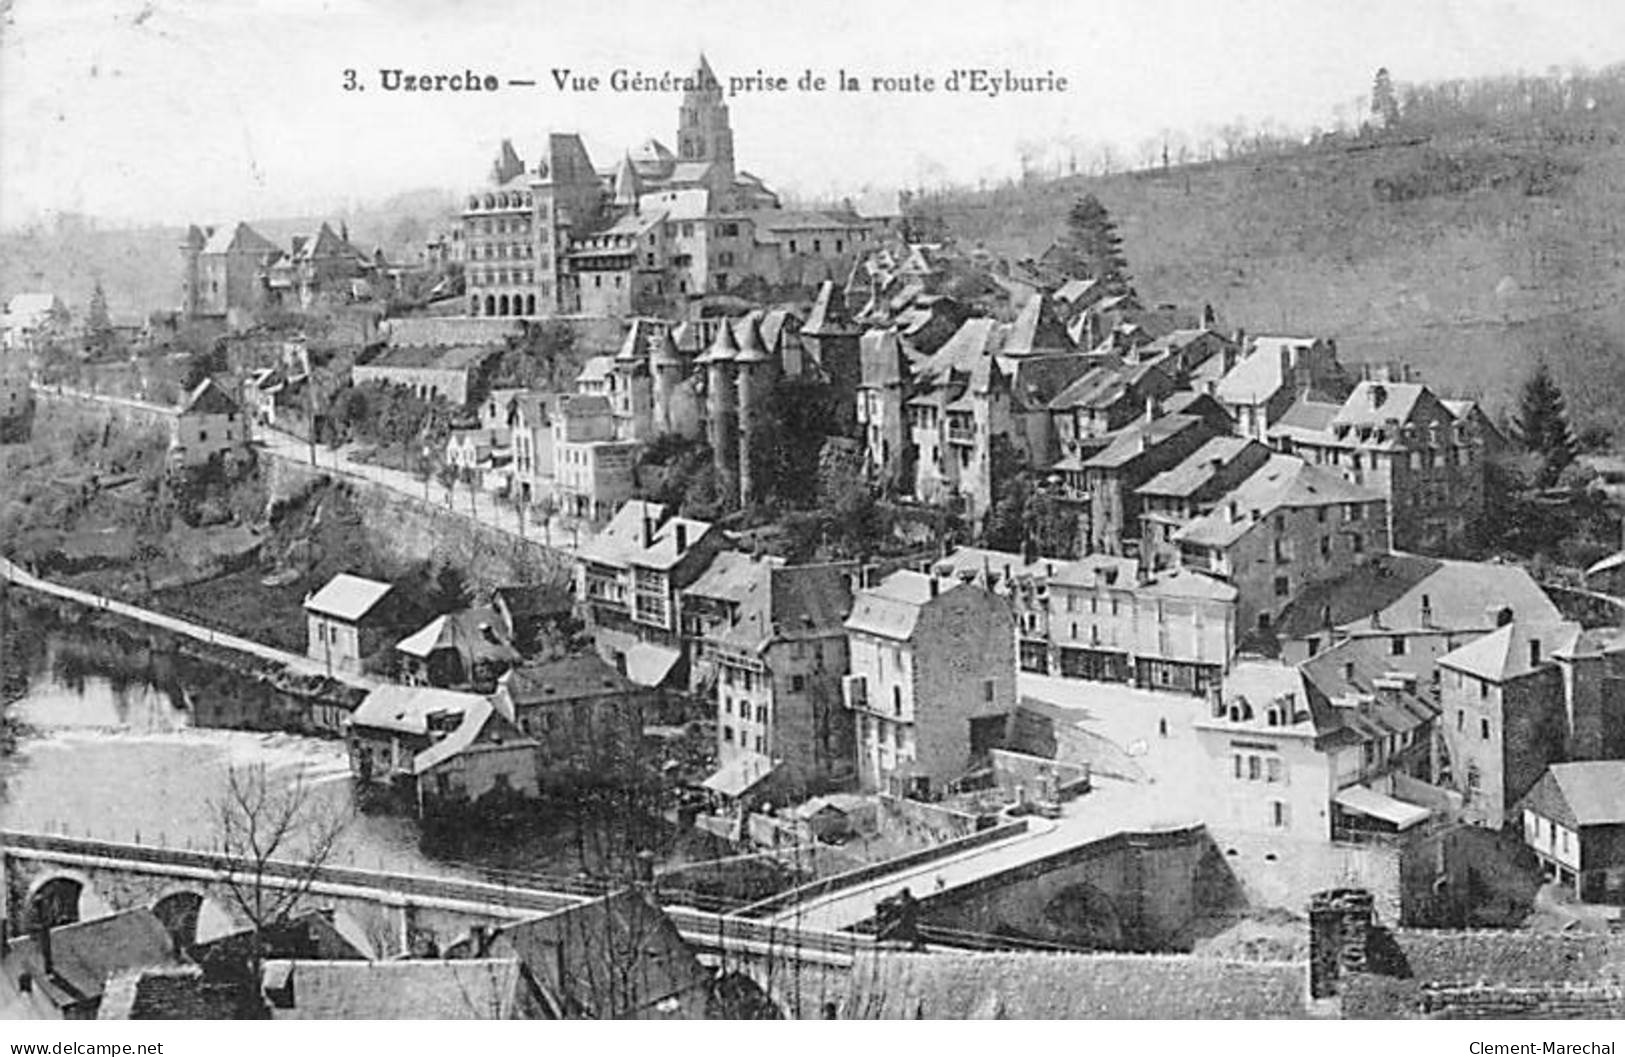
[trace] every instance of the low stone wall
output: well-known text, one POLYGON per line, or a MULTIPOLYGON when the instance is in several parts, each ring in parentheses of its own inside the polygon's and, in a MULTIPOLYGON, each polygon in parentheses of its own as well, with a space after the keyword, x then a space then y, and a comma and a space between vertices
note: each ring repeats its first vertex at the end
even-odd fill
POLYGON ((978 816, 918 801, 881 794, 877 816, 879 834, 890 839, 905 839, 927 844, 932 844, 964 838, 978 831, 978 816))

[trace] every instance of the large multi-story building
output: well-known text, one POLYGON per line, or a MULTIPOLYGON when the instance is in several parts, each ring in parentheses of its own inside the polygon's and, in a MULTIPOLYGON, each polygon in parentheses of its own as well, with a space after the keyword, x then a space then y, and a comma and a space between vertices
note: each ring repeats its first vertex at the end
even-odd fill
POLYGON ((529 317, 575 314, 619 318, 656 313, 710 293, 734 291, 753 278, 770 284, 810 285, 846 274, 877 225, 847 210, 787 211, 759 178, 737 168, 729 111, 720 82, 703 56, 684 84, 674 152, 653 138, 628 153, 609 171, 595 168, 579 135, 553 132, 536 166, 529 168, 509 141, 502 142, 487 185, 469 194, 461 219, 468 314, 529 317))
POLYGON ((1269 630, 1293 599, 1309 585, 1334 578, 1390 548, 1384 498, 1375 491, 1348 482, 1328 470, 1293 457, 1278 455, 1220 501, 1213 511, 1175 533, 1183 566, 1224 579, 1238 588, 1238 619, 1243 630, 1269 630))
POLYGON ((1485 449, 1492 442, 1474 405, 1463 404, 1460 418, 1426 386, 1416 382, 1362 381, 1341 405, 1304 400, 1284 417, 1270 437, 1277 447, 1340 473, 1351 482, 1378 490, 1387 500, 1393 545, 1404 550, 1434 552, 1460 547, 1484 508, 1485 449))

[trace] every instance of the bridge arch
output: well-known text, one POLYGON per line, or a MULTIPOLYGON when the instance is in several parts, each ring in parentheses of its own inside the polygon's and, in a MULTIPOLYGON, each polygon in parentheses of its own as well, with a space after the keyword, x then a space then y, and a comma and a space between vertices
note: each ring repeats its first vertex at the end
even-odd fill
POLYGON ((31 884, 24 898, 20 924, 26 931, 48 926, 53 928, 111 913, 113 908, 102 898, 86 875, 76 870, 58 870, 38 878, 31 884))
POLYGON ((187 951, 200 942, 205 943, 239 930, 244 927, 239 914, 206 893, 193 888, 177 887, 164 892, 151 906, 154 913, 165 926, 178 950, 187 951))

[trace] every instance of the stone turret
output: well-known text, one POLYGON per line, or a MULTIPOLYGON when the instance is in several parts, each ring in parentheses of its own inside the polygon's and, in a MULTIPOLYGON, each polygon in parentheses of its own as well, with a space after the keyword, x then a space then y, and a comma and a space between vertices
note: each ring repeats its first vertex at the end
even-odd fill
POLYGON ((677 433, 678 425, 673 410, 673 402, 677 388, 681 382, 685 363, 668 328, 650 348, 649 368, 653 379, 655 434, 677 433))
POLYGON ((213 230, 206 232, 195 225, 190 225, 179 248, 183 258, 183 285, 181 307, 182 315, 188 318, 195 317, 199 311, 199 256, 213 230))
POLYGON ((764 347, 755 313, 742 319, 738 348, 734 361, 737 378, 738 434, 739 451, 738 462, 740 505, 747 506, 758 497, 757 492, 761 482, 756 463, 761 458, 762 438, 768 425, 767 403, 772 390, 775 360, 764 347))
POLYGON ((732 494, 737 481, 738 441, 738 422, 735 360, 739 351, 731 326, 726 320, 721 320, 715 340, 698 362, 705 365, 707 381, 707 435, 719 477, 719 490, 726 495, 732 494))

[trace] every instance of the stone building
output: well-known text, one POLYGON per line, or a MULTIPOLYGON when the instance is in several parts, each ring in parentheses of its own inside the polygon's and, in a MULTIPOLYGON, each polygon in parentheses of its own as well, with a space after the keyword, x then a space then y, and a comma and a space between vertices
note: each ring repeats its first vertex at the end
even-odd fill
POLYGON ((1174 533, 1184 567, 1218 577, 1234 585, 1238 592, 1238 619, 1243 630, 1269 630, 1291 601, 1310 584, 1336 577, 1390 548, 1384 498, 1374 490, 1354 485, 1330 471, 1289 456, 1277 456, 1219 502, 1212 512, 1174 533))
POLYGON ((189 227, 181 247, 183 260, 182 315, 189 319, 212 318, 236 325, 265 306, 264 268, 280 250, 276 245, 245 223, 239 223, 233 228, 201 229, 195 225, 189 227))
POLYGON ((494 700, 519 729, 535 741, 539 776, 544 786, 596 780, 613 781, 633 776, 640 760, 643 724, 656 710, 653 692, 636 684, 593 653, 520 666, 501 677, 494 700))
POLYGON ((1002 742, 1008 717, 1015 704, 1016 651, 1015 630, 1009 607, 991 592, 978 586, 900 570, 874 587, 857 592, 847 624, 850 673, 843 686, 845 703, 855 716, 859 780, 864 789, 927 797, 944 790, 1002 742))
POLYGON ((211 379, 204 379, 187 397, 172 421, 170 456, 173 461, 183 466, 198 466, 231 453, 247 453, 250 442, 250 426, 236 401, 211 379))

